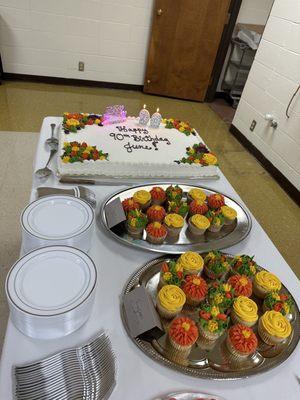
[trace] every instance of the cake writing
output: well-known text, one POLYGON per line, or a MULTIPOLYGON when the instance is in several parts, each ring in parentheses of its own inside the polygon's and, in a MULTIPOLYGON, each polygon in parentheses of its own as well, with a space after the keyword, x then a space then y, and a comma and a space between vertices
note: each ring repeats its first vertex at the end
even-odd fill
POLYGON ((111 132, 109 136, 118 141, 122 141, 127 139, 131 139, 135 142, 149 142, 152 146, 140 144, 141 145, 137 145, 128 141, 124 146, 128 153, 132 153, 133 150, 159 150, 158 145, 160 143, 164 143, 167 145, 171 145, 170 139, 166 138, 158 137, 157 135, 153 136, 151 136, 146 129, 142 131, 146 131, 148 134, 144 136, 131 133, 127 134, 128 133, 119 133, 111 132))

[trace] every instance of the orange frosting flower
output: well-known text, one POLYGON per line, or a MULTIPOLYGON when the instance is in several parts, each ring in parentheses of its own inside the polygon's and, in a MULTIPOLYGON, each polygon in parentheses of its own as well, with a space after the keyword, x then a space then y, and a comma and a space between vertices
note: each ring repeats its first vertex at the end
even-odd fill
POLYGON ((122 204, 123 208, 125 212, 136 209, 140 209, 140 205, 132 198, 128 198, 124 200, 123 199, 122 204))
POLYGON ((167 230, 161 223, 157 222, 152 222, 154 223, 150 223, 146 228, 146 232, 151 235, 158 238, 167 235, 167 230))
POLYGON ((200 301, 204 299, 208 291, 208 287, 206 281, 202 278, 198 276, 193 275, 189 275, 185 277, 185 282, 182 287, 183 290, 186 295, 200 301))
POLYGON ((162 201, 166 199, 166 195, 164 190, 162 188, 158 187, 153 187, 150 192, 151 196, 152 199, 162 201))
POLYGON ((217 209, 225 205, 225 203, 224 196, 220 194, 213 194, 207 197, 207 201, 210 208, 217 209))
POLYGON ((257 349, 258 341, 256 336, 252 329, 244 325, 240 324, 236 324, 231 327, 228 332, 229 338, 232 345, 236 350, 240 352, 246 354, 250 354, 252 353, 257 349))
POLYGON ((207 204, 203 201, 197 200, 193 200, 190 204, 190 212, 193 216, 195 214, 199 214, 203 215, 208 211, 208 207, 207 204))
POLYGON ((236 297, 241 296, 243 296, 250 297, 252 293, 252 281, 245 275, 233 275, 228 279, 228 283, 233 287, 234 291, 236 297))
POLYGON ((178 344, 184 346, 189 346, 193 345, 196 341, 198 337, 198 329, 194 321, 187 317, 178 317, 173 320, 170 325, 169 330, 169 335, 172 340, 178 344))
POLYGON ((164 208, 158 205, 152 205, 147 211, 147 216, 150 222, 155 221, 162 222, 166 215, 166 212, 164 208))

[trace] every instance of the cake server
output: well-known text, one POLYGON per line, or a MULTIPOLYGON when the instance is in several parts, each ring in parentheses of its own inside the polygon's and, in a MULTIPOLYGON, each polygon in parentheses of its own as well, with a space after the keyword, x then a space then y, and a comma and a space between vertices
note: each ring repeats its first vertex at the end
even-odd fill
POLYGON ((49 169, 48 166, 51 160, 56 153, 58 149, 58 144, 52 144, 53 147, 52 147, 49 158, 44 168, 38 169, 40 170, 35 171, 35 175, 40 179, 45 178, 49 176, 53 173, 52 170, 49 169))
POLYGON ((94 192, 88 188, 81 186, 75 186, 74 188, 68 189, 49 187, 39 187, 36 189, 37 191, 38 198, 54 194, 65 194, 72 195, 78 198, 80 198, 86 201, 94 208, 96 207, 96 196, 94 192))

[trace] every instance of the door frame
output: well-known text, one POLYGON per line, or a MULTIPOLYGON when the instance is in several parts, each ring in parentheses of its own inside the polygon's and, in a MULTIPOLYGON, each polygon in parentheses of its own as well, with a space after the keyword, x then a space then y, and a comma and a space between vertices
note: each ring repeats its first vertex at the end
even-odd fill
POLYGON ((224 64, 234 29, 238 15, 241 6, 242 0, 231 0, 228 13, 229 13, 229 18, 228 22, 224 27, 220 43, 217 54, 212 73, 210 83, 207 90, 204 102, 211 102, 214 100, 218 84, 224 64))

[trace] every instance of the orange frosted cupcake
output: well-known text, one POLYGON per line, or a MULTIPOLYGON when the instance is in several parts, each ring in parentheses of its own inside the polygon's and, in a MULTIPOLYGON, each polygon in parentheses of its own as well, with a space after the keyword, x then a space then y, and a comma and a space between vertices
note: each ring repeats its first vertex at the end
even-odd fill
POLYGON ((192 306, 196 306, 200 304, 200 302, 204 300, 206 295, 208 291, 208 287, 206 281, 202 278, 198 276, 194 275, 189 275, 185 277, 185 281, 182 285, 182 289, 184 292, 186 296, 186 303, 192 306))
POLYGON ((158 244, 162 244, 166 237, 168 232, 167 231, 166 227, 164 226, 159 222, 154 222, 149 224, 146 228, 146 234, 147 232, 146 240, 151 243, 158 244))
POLYGON ((242 324, 236 324, 231 327, 228 331, 226 342, 227 347, 233 358, 237 361, 241 361, 256 351, 258 343, 257 337, 251 328, 246 326, 242 324))
POLYGON ((166 195, 165 190, 159 187, 153 187, 150 191, 152 202, 155 205, 160 205, 164 203, 166 199, 166 195))
POLYGON ((152 205, 154 206, 149 207, 147 211, 147 215, 149 222, 153 222, 155 221, 162 222, 166 215, 166 213, 165 209, 161 206, 157 205, 152 205))
POLYGON ((236 297, 240 296, 244 296, 249 297, 252 295, 252 281, 245 275, 238 275, 238 274, 230 277, 227 282, 231 285, 234 290, 235 295, 236 297))
POLYGON ((140 204, 131 197, 132 198, 128 198, 122 201, 122 205, 125 213, 126 213, 132 210, 139 209, 140 209, 140 204))
POLYGON ((220 208, 225 205, 225 200, 223 195, 219 194, 213 194, 209 196, 208 195, 207 200, 208 206, 213 209, 217 209, 220 208))
POLYGON ((170 352, 169 353, 172 359, 176 362, 177 356, 179 359, 183 358, 187 358, 190 352, 192 347, 196 342, 198 338, 198 329, 194 321, 187 317, 176 317, 171 323, 168 330, 168 335, 170 347, 169 348, 170 352))
POLYGON ((198 214, 203 215, 207 213, 208 211, 208 207, 206 203, 204 201, 200 200, 192 200, 190 204, 189 214, 191 215, 198 214))

